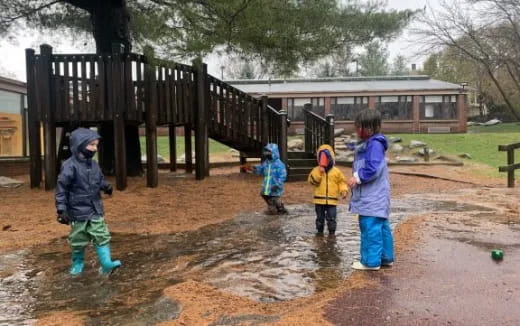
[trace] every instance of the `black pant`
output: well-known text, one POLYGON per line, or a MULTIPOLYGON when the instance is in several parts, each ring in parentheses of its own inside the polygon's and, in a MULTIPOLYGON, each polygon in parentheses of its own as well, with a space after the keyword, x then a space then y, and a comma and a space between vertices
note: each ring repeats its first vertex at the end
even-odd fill
POLYGON ((262 197, 268 205, 268 209, 269 213, 274 214, 283 214, 287 213, 287 212, 279 196, 274 196, 262 195, 262 197))
POLYGON ((318 232, 323 232, 324 228, 325 220, 327 220, 327 224, 329 233, 334 233, 336 229, 336 213, 337 215, 336 205, 331 205, 315 204, 316 218, 316 227, 318 232))

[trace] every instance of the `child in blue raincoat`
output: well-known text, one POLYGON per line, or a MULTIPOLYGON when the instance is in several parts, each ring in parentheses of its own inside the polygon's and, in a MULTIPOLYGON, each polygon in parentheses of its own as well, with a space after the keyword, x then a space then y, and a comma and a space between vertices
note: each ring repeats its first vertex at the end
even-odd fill
POLYGON ((355 125, 358 137, 361 141, 356 147, 353 168, 353 176, 347 181, 351 189, 350 212, 359 214, 359 223, 361 235, 361 260, 353 263, 352 268, 360 270, 378 270, 382 266, 391 266, 394 260, 393 239, 389 223, 390 207, 390 185, 387 164, 385 158, 385 152, 389 146, 386 137, 380 133, 381 125, 381 116, 378 110, 372 109, 365 109, 358 114, 355 120, 355 125))
POLYGON ((122 265, 119 260, 112 261, 109 244, 111 236, 104 218, 104 210, 100 190, 111 196, 113 190, 111 185, 106 182, 98 164, 92 159, 96 152, 100 137, 94 130, 79 128, 71 132, 70 141, 72 156, 63 163, 59 176, 55 196, 58 223, 70 224, 71 228, 68 239, 72 250, 72 266, 70 270, 70 275, 77 275, 82 273, 84 266, 84 258, 86 246, 93 242, 101 267, 101 273, 108 274, 122 265))
POLYGON ((263 148, 262 158, 263 160, 261 164, 253 167, 248 168, 248 170, 263 176, 263 181, 261 191, 261 196, 266 202, 268 206, 266 213, 271 215, 280 214, 288 214, 281 199, 287 175, 286 166, 280 159, 279 150, 277 145, 273 143, 269 143, 263 148))

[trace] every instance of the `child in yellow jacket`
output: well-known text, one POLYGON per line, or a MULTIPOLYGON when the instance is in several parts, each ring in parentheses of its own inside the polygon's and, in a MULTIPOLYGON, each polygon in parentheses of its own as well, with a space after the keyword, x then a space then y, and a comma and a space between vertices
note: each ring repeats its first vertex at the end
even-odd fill
POLYGON ((331 146, 327 145, 322 145, 318 148, 317 155, 318 165, 310 173, 308 177, 308 182, 314 186, 314 200, 316 215, 316 221, 317 235, 323 235, 325 221, 326 219, 329 235, 334 235, 336 230, 336 218, 337 212, 336 207, 340 197, 346 198, 349 193, 345 177, 341 171, 334 165, 335 154, 331 146))

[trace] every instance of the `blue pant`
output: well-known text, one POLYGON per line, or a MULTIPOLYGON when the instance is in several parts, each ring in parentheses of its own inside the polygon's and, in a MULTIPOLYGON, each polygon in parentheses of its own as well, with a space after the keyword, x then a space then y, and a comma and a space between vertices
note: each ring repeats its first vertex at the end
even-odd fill
POLYGON ((367 216, 359 216, 359 223, 361 235, 361 244, 360 248, 361 258, 361 263, 366 266, 371 267, 375 267, 394 261, 393 239, 388 218, 383 218, 367 216))
POLYGON ((315 204, 316 218, 316 227, 318 232, 323 232, 324 228, 325 220, 327 220, 327 224, 329 233, 334 233, 336 229, 336 220, 337 210, 335 205, 329 205, 315 204))

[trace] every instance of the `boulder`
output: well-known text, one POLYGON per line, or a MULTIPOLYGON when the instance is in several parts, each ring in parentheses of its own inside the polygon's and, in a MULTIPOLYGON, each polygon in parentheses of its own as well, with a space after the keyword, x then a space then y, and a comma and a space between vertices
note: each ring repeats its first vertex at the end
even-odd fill
POLYGON ((338 136, 342 135, 345 130, 344 128, 340 128, 338 129, 334 129, 334 135, 335 137, 338 136))
POLYGON ((402 142, 402 139, 399 137, 390 136, 388 139, 389 142, 392 143, 397 143, 402 142))
POLYGON ((300 150, 304 148, 304 142, 302 139, 296 138, 298 139, 292 139, 287 143, 288 149, 289 150, 295 150, 300 149, 300 150))
POLYGON ((390 148, 390 151, 394 153, 401 153, 404 149, 404 147, 399 144, 392 144, 390 148))
POLYGON ((23 182, 19 181, 18 180, 3 176, 0 176, 0 188, 15 188, 19 187, 23 185, 23 182))
POLYGON ((424 147, 428 145, 427 144, 423 142, 415 140, 411 140, 410 143, 409 147, 412 148, 424 147))
POLYGON ((406 163, 417 162, 418 160, 418 159, 414 157, 404 156, 403 157, 397 156, 396 159, 397 162, 402 163, 406 163))
MULTIPOLYGON (((423 156, 424 156, 426 152, 426 148, 421 148, 417 153, 418 155, 423 156)), ((430 148, 428 148, 427 151, 430 155, 434 153, 434 150, 430 148)))
POLYGON ((335 150, 338 151, 343 151, 347 150, 347 146, 345 144, 341 143, 335 145, 335 150))
POLYGON ((481 124, 481 125, 485 126, 489 126, 496 125, 502 123, 502 121, 498 119, 492 119, 488 121, 481 124))

